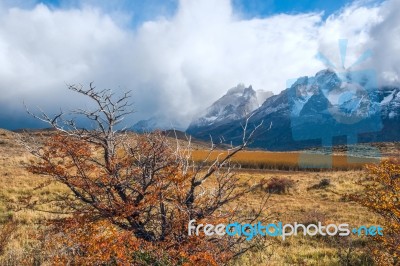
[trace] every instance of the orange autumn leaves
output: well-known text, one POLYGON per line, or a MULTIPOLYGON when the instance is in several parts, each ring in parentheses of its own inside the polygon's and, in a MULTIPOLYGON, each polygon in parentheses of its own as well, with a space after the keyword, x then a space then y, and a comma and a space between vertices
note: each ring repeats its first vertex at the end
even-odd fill
POLYGON ((364 189, 363 193, 353 197, 356 201, 365 206, 375 213, 381 216, 383 221, 384 235, 376 237, 376 245, 373 246, 373 252, 377 260, 378 264, 385 265, 400 265, 400 160, 398 159, 383 160, 380 164, 372 165, 367 166, 368 179, 362 182, 364 189))
POLYGON ((154 265, 158 263, 164 265, 215 265, 227 262, 246 245, 236 239, 222 238, 209 239, 203 235, 197 236, 187 236, 187 223, 191 219, 213 223, 225 222, 235 217, 236 211, 227 210, 222 207, 250 191, 237 186, 238 181, 231 173, 219 172, 219 167, 214 167, 210 175, 204 177, 204 169, 198 169, 187 160, 187 151, 179 151, 170 147, 163 134, 155 133, 138 137, 134 143, 124 142, 122 134, 119 144, 114 146, 115 150, 105 150, 108 146, 61 134, 53 135, 36 153, 40 160, 32 161, 28 169, 33 173, 50 176, 57 182, 61 182, 69 188, 73 197, 68 197, 62 202, 65 210, 71 213, 68 218, 53 221, 49 223, 48 235, 45 247, 51 255, 51 260, 59 264, 81 264, 154 265))

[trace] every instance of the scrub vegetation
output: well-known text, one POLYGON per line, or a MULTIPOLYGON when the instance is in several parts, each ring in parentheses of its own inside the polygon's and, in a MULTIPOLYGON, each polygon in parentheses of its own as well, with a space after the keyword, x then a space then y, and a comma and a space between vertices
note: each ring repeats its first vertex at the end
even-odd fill
POLYGON ((85 89, 71 85, 70 89, 93 100, 98 108, 93 110, 76 110, 74 114, 84 116, 98 126, 90 130, 80 128, 63 113, 50 117, 43 113, 35 117, 50 124, 53 130, 21 132, 0 131, 0 265, 267 265, 399 265, 399 161, 394 159, 379 161, 353 157, 350 163, 345 155, 333 155, 333 166, 330 170, 324 165, 330 157, 314 154, 304 168, 299 165, 300 153, 276 153, 260 151, 244 151, 252 138, 254 131, 249 134, 244 126, 243 144, 221 151, 212 144, 210 150, 197 143, 195 147, 187 140, 179 140, 162 133, 136 134, 114 128, 130 112, 127 93, 118 98, 107 90, 98 92, 93 88, 85 89), (385 233, 384 237, 356 236, 291 236, 283 240, 279 237, 256 237, 249 242, 242 237, 187 235, 187 223, 193 219, 201 223, 219 224, 234 221, 241 223, 268 223, 337 224, 348 223, 352 227, 382 225, 385 233))
MULTIPOLYGON (((249 188, 263 180, 267 180, 264 186, 259 186, 246 196, 245 200, 233 202, 248 210, 257 210, 261 200, 265 195, 269 196, 263 215, 269 217, 268 221, 313 223, 319 221, 326 223, 348 223, 353 226, 381 224, 385 229, 387 225, 382 216, 351 199, 350 195, 358 195, 364 193, 365 185, 372 182, 370 173, 363 170, 335 171, 322 172, 259 170, 244 169, 237 172, 238 186, 249 188), (290 180, 293 185, 286 193, 268 193, 268 181, 282 178, 290 180)), ((26 168, 33 157, 25 149, 17 143, 17 133, 1 130, 0 137, 3 144, 0 145, 0 220, 1 224, 0 253, 0 265, 49 265, 54 264, 53 256, 59 252, 60 246, 48 245, 44 246, 46 238, 40 237, 50 226, 49 222, 69 216, 67 214, 51 213, 57 206, 50 203, 61 195, 69 194, 69 190, 64 184, 49 182, 51 178, 30 173, 26 168), (32 207, 25 204, 27 199, 31 202, 49 202, 45 205, 32 207)), ((268 238, 264 244, 260 239, 253 239, 255 245, 246 253, 230 261, 230 265, 372 265, 374 257, 372 250, 376 242, 369 237, 334 238, 312 237, 300 235, 290 237, 283 241, 279 238, 268 238)), ((53 136, 53 132, 33 132, 24 134, 34 135, 45 140, 53 136)), ((136 258, 151 264, 152 258, 149 254, 136 253, 136 258)), ((104 241, 111 243, 110 239, 104 236, 104 241)), ((175 140, 171 138, 170 143, 174 146, 175 140)), ((130 138, 135 139, 137 135, 131 134, 130 138)), ((107 225, 101 225, 104 229, 107 225)))

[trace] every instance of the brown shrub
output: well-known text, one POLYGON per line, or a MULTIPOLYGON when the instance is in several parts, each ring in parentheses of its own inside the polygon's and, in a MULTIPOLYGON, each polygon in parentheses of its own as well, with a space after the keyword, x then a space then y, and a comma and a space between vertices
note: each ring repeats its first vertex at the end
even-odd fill
POLYGON ((284 177, 280 178, 274 177, 268 183, 266 188, 269 193, 279 194, 288 193, 290 189, 294 187, 295 184, 293 180, 284 177))
POLYGON ((330 186, 331 182, 330 179, 326 178, 325 178, 321 180, 320 181, 319 183, 312 186, 307 189, 323 189, 329 186, 330 186))
POLYGON ((373 238, 375 244, 372 248, 375 259, 378 265, 400 265, 400 206, 399 202, 400 192, 400 159, 383 160, 380 164, 366 166, 369 178, 360 183, 365 187, 363 192, 352 196, 353 199, 383 218, 383 227, 384 231, 382 236, 378 235, 373 238))
POLYGON ((203 234, 189 236, 187 225, 190 220, 195 220, 199 223, 218 224, 234 220, 240 223, 250 219, 258 220, 266 204, 262 201, 259 212, 248 211, 240 206, 232 209, 238 199, 257 188, 257 186, 247 187, 240 187, 239 181, 232 172, 231 158, 246 147, 253 133, 244 136, 242 144, 229 150, 225 156, 207 163, 193 164, 191 157, 191 147, 189 142, 185 148, 171 146, 164 135, 160 132, 138 135, 134 141, 128 141, 126 133, 116 130, 116 126, 121 122, 124 116, 132 112, 127 101, 129 93, 124 94, 121 99, 114 99, 113 93, 108 90, 96 92, 92 86, 88 90, 71 86, 70 89, 86 96, 95 102, 98 108, 96 111, 77 110, 74 114, 80 114, 98 127, 94 130, 84 130, 77 127, 75 121, 63 120, 63 113, 51 119, 45 114, 40 119, 48 123, 58 131, 44 142, 34 141, 24 146, 39 160, 32 160, 28 168, 30 172, 51 177, 55 181, 68 187, 71 194, 67 197, 60 197, 59 203, 63 210, 69 211, 70 217, 49 224, 55 229, 49 243, 50 250, 54 249, 59 251, 53 259, 61 264, 84 265, 179 265, 185 263, 189 265, 215 265, 227 263, 230 259, 247 251, 251 246, 244 238, 238 239, 226 237, 208 237, 203 234))

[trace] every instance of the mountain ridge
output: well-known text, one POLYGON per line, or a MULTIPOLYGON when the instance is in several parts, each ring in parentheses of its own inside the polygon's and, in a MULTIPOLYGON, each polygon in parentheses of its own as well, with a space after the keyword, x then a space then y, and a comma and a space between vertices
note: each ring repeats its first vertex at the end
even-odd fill
MULTIPOLYGON (((340 74, 328 69, 320 71, 313 77, 300 77, 288 88, 284 90, 279 94, 267 98, 261 106, 250 113, 249 124, 251 128, 263 121, 264 125, 257 134, 251 147, 275 150, 295 150, 318 146, 329 146, 335 143, 341 144, 345 143, 352 144, 359 142, 386 141, 395 141, 400 139, 399 133, 400 109, 400 89, 396 87, 377 87, 373 80, 368 80, 363 72, 345 73, 340 74), (272 128, 268 128, 272 122, 272 128)), ((233 143, 240 143, 243 131, 241 126, 244 122, 244 116, 235 120, 218 121, 218 123, 209 123, 195 127, 191 126, 187 129, 188 133, 200 139, 221 138, 233 143)))

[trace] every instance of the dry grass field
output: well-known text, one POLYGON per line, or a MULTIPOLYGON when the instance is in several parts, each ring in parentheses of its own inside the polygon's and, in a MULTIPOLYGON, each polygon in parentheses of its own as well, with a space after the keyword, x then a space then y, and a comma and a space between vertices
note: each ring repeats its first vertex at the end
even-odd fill
MULTIPOLYGON (((258 151, 246 151, 233 158, 236 162, 258 170, 245 169, 238 172, 238 177, 243 181, 243 186, 251 186, 253 182, 264 178, 268 179, 284 177, 293 181, 294 186, 285 193, 281 194, 271 194, 268 201, 267 213, 271 218, 271 222, 281 221, 285 223, 301 222, 305 224, 320 221, 324 223, 348 223, 352 226, 379 224, 379 219, 355 203, 347 200, 346 195, 356 192, 362 189, 356 183, 365 177, 361 164, 348 164, 343 156, 335 156, 333 162, 335 169, 343 169, 347 171, 326 171, 322 172, 308 171, 295 171, 299 153, 270 153, 258 151), (322 179, 330 179, 330 184, 323 187, 317 186, 322 179), (286 169, 292 171, 266 170, 268 169, 286 169)), ((42 255, 40 245, 31 238, 36 230, 45 226, 45 221, 58 215, 45 212, 20 209, 20 203, 26 196, 31 195, 38 199, 55 197, 58 193, 68 191, 61 185, 53 184, 45 188, 35 189, 47 179, 30 174, 23 168, 29 161, 30 156, 16 141, 15 133, 0 129, 0 219, 2 234, 7 233, 5 225, 12 224, 9 240, 0 251, 0 265, 19 265, 28 257, 30 262, 34 256, 39 262, 42 255)), ((283 241, 279 238, 270 237, 266 239, 267 245, 258 247, 234 261, 231 265, 345 265, 345 260, 350 261, 354 265, 368 265, 369 261, 368 254, 364 249, 364 243, 369 240, 365 237, 348 237, 350 238, 293 236, 283 241)), ((251 208, 257 208, 261 198, 269 194, 265 188, 261 187, 239 203, 242 207, 251 208)), ((205 151, 199 150, 194 152, 193 157, 196 161, 204 158, 205 151)), ((211 155, 215 158, 221 152, 217 151, 211 155)))
MULTIPOLYGON (((292 223, 296 222, 305 224, 321 222, 326 224, 335 223, 333 224, 348 223, 352 226, 379 224, 379 220, 365 209, 353 202, 346 200, 346 195, 359 191, 360 187, 356 185, 357 181, 364 178, 364 173, 360 171, 343 171, 316 173, 318 172, 285 172, 281 171, 255 172, 243 172, 239 174, 246 179, 250 174, 253 179, 280 177, 285 177, 295 182, 295 187, 284 194, 271 194, 268 203, 268 210, 275 219, 284 223, 292 223), (319 183, 323 179, 329 179, 332 183, 324 188, 311 188, 319 183)), ((240 258, 235 265, 347 265, 342 262, 342 257, 347 255, 349 246, 354 245, 358 248, 350 255, 353 265, 365 265, 368 260, 360 248, 366 240, 365 238, 354 238, 340 239, 333 237, 315 237, 299 235, 290 237, 284 241, 277 238, 270 238, 272 244, 266 248, 249 253, 240 258)), ((266 192, 261 190, 249 197, 242 203, 250 208, 255 206, 262 195, 266 192)))
POLYGON ((9 241, 1 251, 0 265, 18 265, 27 258, 31 259, 32 256, 41 257, 40 245, 32 239, 36 230, 42 227, 47 219, 51 219, 57 217, 57 215, 46 212, 37 211, 21 208, 24 198, 32 195, 33 199, 48 198, 53 197, 58 193, 68 191, 63 186, 54 184, 42 189, 37 189, 40 185, 44 183, 47 179, 43 177, 31 175, 25 168, 30 158, 30 154, 21 147, 18 143, 14 133, 0 129, 0 222, 3 226, 1 233, 4 234, 4 226, 10 223, 14 225, 9 241))
MULTIPOLYGON (((255 151, 244 151, 237 154, 233 157, 232 161, 239 164, 242 168, 255 169, 280 170, 286 170, 291 171, 304 169, 318 171, 326 169, 327 170, 361 170, 366 163, 375 163, 379 161, 374 158, 366 158, 352 157, 341 154, 328 155, 307 153, 303 152, 277 152, 255 151)), ((206 150, 195 150, 192 155, 193 161, 201 161, 208 156, 209 152, 206 150)), ((210 161, 226 156, 227 152, 215 150, 209 156, 210 161)))

